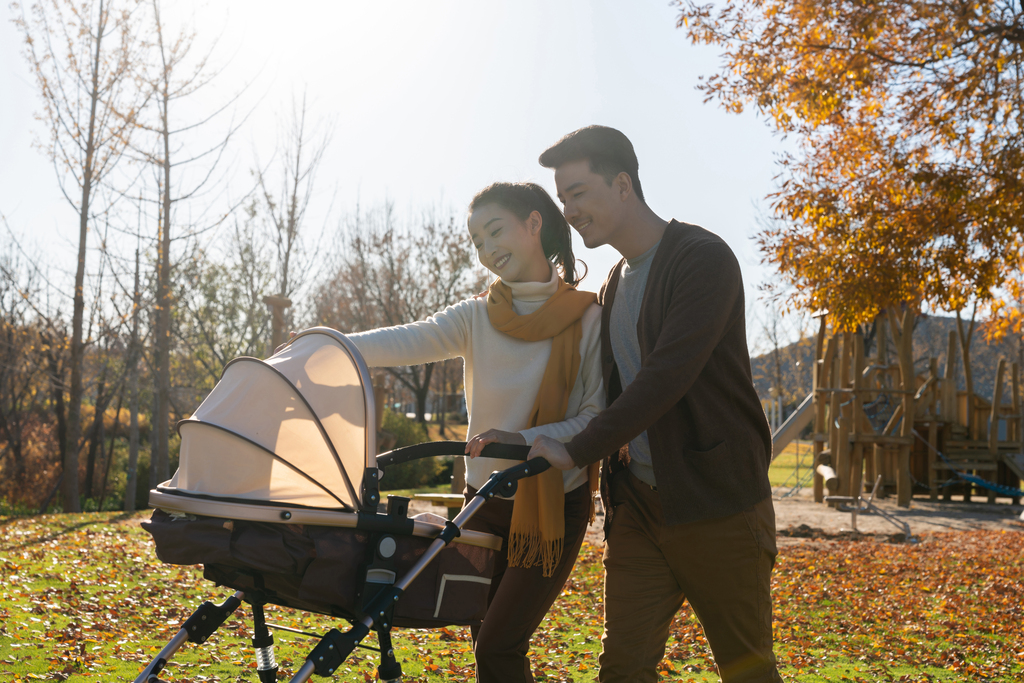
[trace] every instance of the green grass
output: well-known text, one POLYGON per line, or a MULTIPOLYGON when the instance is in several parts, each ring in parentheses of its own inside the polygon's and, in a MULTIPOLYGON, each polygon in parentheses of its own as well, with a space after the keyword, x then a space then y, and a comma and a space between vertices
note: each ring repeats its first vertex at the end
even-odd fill
MULTIPOLYGON (((769 481, 773 487, 783 486, 792 487, 800 480, 804 480, 808 478, 813 460, 813 454, 812 443, 808 441, 793 441, 772 462, 769 468, 769 481), (799 465, 799 472, 796 471, 799 465)), ((810 485, 808 480, 804 485, 810 485)))
MULTIPOLYGON (((774 577, 776 651, 784 678, 796 681, 1012 681, 1024 679, 1024 648, 1020 644, 1024 588, 1024 533, 975 532, 926 536, 917 546, 845 541, 784 547, 774 577)), ((205 582, 196 568, 165 565, 156 560, 149 536, 137 525, 141 517, 107 513, 0 519, 0 680, 131 681, 202 600, 222 601, 231 591, 205 582)), ((587 681, 595 679, 601 637, 602 581, 600 549, 586 544, 567 586, 535 636, 531 654, 537 681, 587 681)), ((239 611, 205 645, 186 645, 162 678, 179 682, 256 680, 249 639, 250 618, 239 611)), ((410 681, 469 681, 474 679, 468 628, 396 631, 396 651, 410 681)), ((716 681, 712 659, 694 614, 684 607, 673 628, 663 665, 663 680, 716 681)), ((279 632, 277 652, 283 681, 298 668, 315 640, 279 632)), ((277 608, 269 610, 268 621, 319 633, 339 624, 327 618, 277 608)), ((333 681, 375 680, 373 653, 364 650, 348 660, 333 681)))

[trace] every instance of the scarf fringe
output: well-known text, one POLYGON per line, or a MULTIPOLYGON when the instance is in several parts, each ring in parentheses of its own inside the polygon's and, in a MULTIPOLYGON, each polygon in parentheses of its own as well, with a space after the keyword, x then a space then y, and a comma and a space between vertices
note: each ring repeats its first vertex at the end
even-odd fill
POLYGON ((508 561, 509 567, 529 568, 541 565, 543 578, 551 577, 561 558, 564 542, 564 537, 547 540, 542 540, 539 530, 530 532, 514 532, 510 534, 508 545, 508 561))

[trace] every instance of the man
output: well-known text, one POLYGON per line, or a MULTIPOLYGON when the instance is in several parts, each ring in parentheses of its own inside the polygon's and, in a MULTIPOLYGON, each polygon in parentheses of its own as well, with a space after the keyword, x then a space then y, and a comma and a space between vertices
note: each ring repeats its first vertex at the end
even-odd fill
POLYGON ((672 619, 684 601, 688 599, 702 625, 724 682, 781 681, 772 649, 770 577, 776 554, 774 513, 767 474, 772 436, 753 385, 745 332, 743 287, 737 259, 722 239, 700 227, 659 218, 645 203, 633 146, 619 130, 592 125, 569 134, 541 155, 540 164, 553 170, 566 217, 590 249, 608 243, 623 256, 602 287, 602 362, 609 406, 566 445, 545 437, 537 438, 529 457, 544 457, 561 470, 586 465, 618 451, 605 462, 606 538, 605 628, 599 680, 603 682, 656 681, 672 619))

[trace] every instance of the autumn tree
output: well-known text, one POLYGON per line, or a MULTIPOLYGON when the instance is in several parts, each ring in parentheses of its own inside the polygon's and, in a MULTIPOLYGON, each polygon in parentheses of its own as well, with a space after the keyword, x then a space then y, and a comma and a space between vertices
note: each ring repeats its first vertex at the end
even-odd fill
POLYGON ((41 405, 46 402, 46 387, 42 349, 42 336, 37 319, 28 300, 35 288, 31 272, 25 273, 16 254, 6 251, 0 254, 0 469, 5 490, 0 489, 1 494, 13 493, 6 485, 16 488, 24 484, 32 423, 38 419, 41 405))
POLYGON ((84 336, 86 259, 89 228, 104 207, 96 207, 97 192, 120 161, 135 128, 136 117, 149 92, 135 87, 134 73, 142 54, 135 3, 119 0, 53 0, 33 3, 26 8, 14 3, 15 21, 25 38, 24 54, 32 68, 42 102, 41 118, 46 126, 46 135, 38 143, 52 161, 64 196, 78 216, 78 248, 74 287, 69 366, 70 372, 64 471, 70 474, 63 479, 64 504, 66 511, 80 511, 77 477, 83 391, 82 362, 88 341, 84 336))
POLYGON ((795 141, 797 150, 782 157, 778 190, 770 196, 777 223, 757 235, 764 259, 778 267, 785 284, 792 285, 789 301, 807 310, 826 309, 841 329, 872 321, 882 307, 904 303, 957 311, 973 299, 991 305, 1009 276, 1022 268, 1020 245, 1024 215, 1024 16, 1021 1, 908 0, 853 3, 830 0, 766 0, 706 5, 680 0, 678 24, 693 42, 723 48, 723 67, 699 86, 707 97, 736 112, 753 105, 777 131, 795 141))
MULTIPOLYGON (((330 277, 318 286, 315 295, 316 321, 346 333, 416 322, 486 288, 486 279, 481 272, 465 228, 452 214, 428 214, 420 221, 403 226, 396 220, 393 203, 388 203, 366 214, 358 212, 341 237, 338 262, 330 277)), ((423 423, 435 363, 418 366, 388 368, 388 372, 416 396, 416 419, 423 423)))

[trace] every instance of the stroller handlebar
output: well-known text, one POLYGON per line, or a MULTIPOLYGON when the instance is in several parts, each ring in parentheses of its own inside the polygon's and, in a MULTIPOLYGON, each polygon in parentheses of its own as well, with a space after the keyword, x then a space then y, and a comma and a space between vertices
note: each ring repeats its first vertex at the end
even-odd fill
POLYGON ((519 480, 539 474, 549 469, 552 465, 544 458, 539 457, 519 464, 502 471, 494 471, 488 480, 477 492, 474 496, 486 499, 496 496, 506 498, 515 494, 519 480))
MULTIPOLYGON (((450 455, 465 455, 466 441, 438 441, 416 444, 399 448, 377 455, 377 467, 384 470, 389 466, 423 458, 450 455)), ((530 446, 493 443, 484 446, 482 457, 522 461, 526 460, 530 450, 530 446)))

